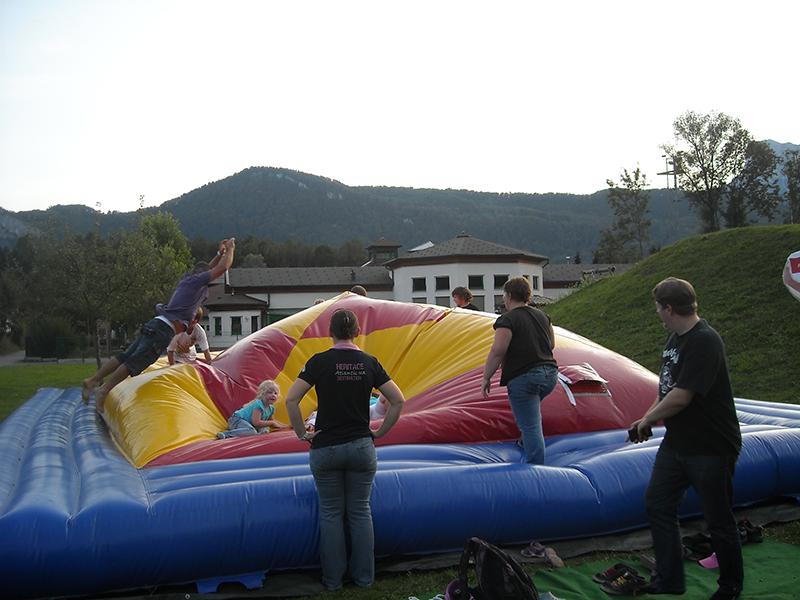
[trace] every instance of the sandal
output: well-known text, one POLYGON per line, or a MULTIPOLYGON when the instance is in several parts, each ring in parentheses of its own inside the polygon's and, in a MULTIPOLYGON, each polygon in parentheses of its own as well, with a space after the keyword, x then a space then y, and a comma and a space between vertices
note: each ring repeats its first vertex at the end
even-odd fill
POLYGON ((540 562, 545 562, 546 551, 544 546, 538 542, 533 542, 521 551, 522 556, 529 558, 537 559, 541 559, 540 562))

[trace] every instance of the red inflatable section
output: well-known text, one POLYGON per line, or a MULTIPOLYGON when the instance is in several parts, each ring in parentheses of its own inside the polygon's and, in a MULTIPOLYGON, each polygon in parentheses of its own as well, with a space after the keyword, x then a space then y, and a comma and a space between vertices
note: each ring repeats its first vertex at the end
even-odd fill
MULTIPOLYGON (((377 357, 405 393, 407 402, 399 423, 376 445, 448 443, 475 443, 512 440, 520 437, 503 387, 499 386, 499 369, 494 378, 489 400, 480 394, 483 365, 494 335, 492 325, 497 316, 458 309, 375 300, 348 293, 268 327, 242 340, 208 365, 196 365, 207 390, 224 418, 253 398, 258 384, 265 379, 277 380, 285 393, 309 357, 332 346, 327 330, 331 314, 339 308, 349 308, 357 314, 362 330, 355 343, 377 357)), ((657 394, 657 376, 639 365, 584 338, 556 327, 556 358, 559 364, 560 383, 542 404, 545 436, 626 428, 651 405, 657 394)), ((197 441, 152 459, 148 466, 265 454, 305 451, 309 447, 290 431, 278 431, 254 437, 197 441)), ((304 399, 304 416, 314 408, 315 398, 304 399)), ((282 401, 276 409, 276 418, 287 421, 282 401)))

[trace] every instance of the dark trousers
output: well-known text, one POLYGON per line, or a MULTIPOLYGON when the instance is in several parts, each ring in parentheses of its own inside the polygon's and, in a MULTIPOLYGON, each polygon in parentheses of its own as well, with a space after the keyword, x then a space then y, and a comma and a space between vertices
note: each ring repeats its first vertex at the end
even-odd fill
POLYGON ((720 575, 717 581, 720 591, 733 594, 742 592, 744 577, 741 544, 735 517, 732 511, 733 493, 733 479, 738 455, 681 455, 662 444, 657 455, 649 484, 645 494, 645 503, 650 520, 659 586, 671 590, 684 590, 683 549, 678 511, 690 486, 694 489, 700 501, 702 510, 719 564, 720 575))

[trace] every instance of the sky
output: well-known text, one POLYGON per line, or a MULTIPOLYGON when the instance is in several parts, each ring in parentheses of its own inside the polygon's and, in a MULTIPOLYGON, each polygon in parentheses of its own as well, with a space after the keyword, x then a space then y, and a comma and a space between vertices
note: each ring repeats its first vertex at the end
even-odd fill
POLYGON ((14 212, 77 203, 106 212, 151 207, 255 165, 285 168, 333 179, 350 186, 390 186, 504 192, 589 194, 606 187, 606 179, 618 181, 621 170, 640 167, 653 187, 666 187, 661 145, 673 141, 672 123, 684 112, 721 112, 736 118, 757 139, 800 144, 797 25, 800 21, 800 4, 795 0, 763 0, 753 3, 698 0, 662 2, 615 0, 542 1, 404 0, 0 0, 0 207, 14 212))

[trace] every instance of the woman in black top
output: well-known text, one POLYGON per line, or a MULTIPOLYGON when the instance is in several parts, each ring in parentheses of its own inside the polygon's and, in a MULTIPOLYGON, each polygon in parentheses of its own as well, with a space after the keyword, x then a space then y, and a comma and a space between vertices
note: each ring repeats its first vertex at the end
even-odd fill
POLYGON ((484 398, 488 397, 491 385, 490 379, 502 363, 501 386, 506 386, 510 405, 521 434, 527 462, 535 464, 545 464, 545 449, 540 406, 541 400, 553 390, 557 382, 557 363, 552 354, 555 345, 553 328, 549 316, 539 310, 528 305, 531 299, 531 288, 527 278, 516 277, 508 280, 504 285, 504 302, 508 312, 499 317, 494 324, 495 336, 483 373, 482 390, 484 398))
POLYGON ((388 375, 376 358, 360 350, 353 342, 360 329, 356 315, 351 310, 341 309, 332 315, 329 329, 334 345, 330 350, 314 355, 306 364, 287 394, 286 405, 292 426, 298 437, 311 443, 310 465, 319 497, 320 539, 320 556, 323 574, 322 583, 330 590, 339 589, 348 570, 344 522, 346 518, 351 541, 349 575, 358 586, 367 587, 374 581, 374 535, 369 499, 378 463, 373 440, 386 434, 398 420, 405 400, 401 391, 388 375), (370 428, 369 408, 372 389, 378 388, 390 404, 381 426, 376 431, 370 428), (312 386, 316 388, 318 407, 314 432, 306 432, 299 403, 312 386))

